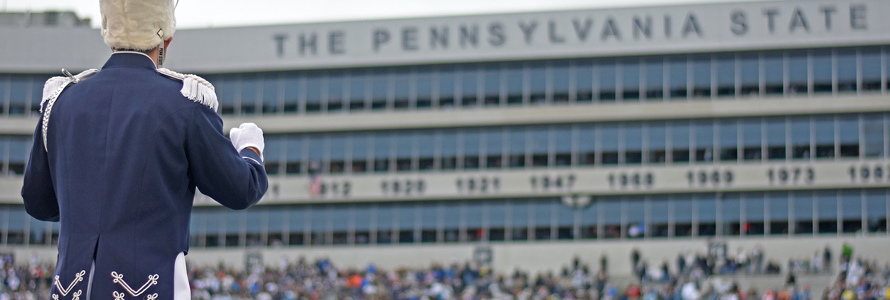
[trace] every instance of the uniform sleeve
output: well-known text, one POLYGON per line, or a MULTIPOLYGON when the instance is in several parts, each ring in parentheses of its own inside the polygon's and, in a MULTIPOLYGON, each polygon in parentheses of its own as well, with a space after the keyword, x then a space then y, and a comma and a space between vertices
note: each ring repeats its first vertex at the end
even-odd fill
POLYGON ((222 120, 217 114, 204 106, 193 111, 187 135, 187 154, 193 179, 200 191, 226 207, 234 209, 245 209, 258 202, 266 192, 268 185, 267 176, 260 157, 252 150, 246 149, 238 153, 229 139, 222 134, 222 120))
POLYGON ((41 117, 35 130, 29 161, 25 170, 24 181, 21 193, 26 211, 30 215, 36 219, 44 221, 59 221, 60 212, 50 172, 48 160, 48 155, 44 147, 41 128, 43 118, 41 117))

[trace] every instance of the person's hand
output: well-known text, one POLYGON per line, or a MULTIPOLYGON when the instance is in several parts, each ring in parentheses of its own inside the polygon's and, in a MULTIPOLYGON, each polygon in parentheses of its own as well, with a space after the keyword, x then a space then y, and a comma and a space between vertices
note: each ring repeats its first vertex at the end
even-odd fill
POLYGON ((231 129, 229 135, 233 145, 239 153, 246 148, 252 148, 251 150, 257 152, 262 159, 262 155, 264 148, 264 142, 263 131, 253 123, 242 123, 239 127, 231 129))

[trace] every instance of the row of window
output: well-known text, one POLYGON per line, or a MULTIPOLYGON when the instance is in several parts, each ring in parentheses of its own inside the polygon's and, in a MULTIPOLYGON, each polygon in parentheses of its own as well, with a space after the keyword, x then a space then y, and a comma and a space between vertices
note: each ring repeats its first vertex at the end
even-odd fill
MULTIPOLYGON (((557 199, 526 199, 354 204, 328 204, 263 206, 244 211, 235 211, 210 207, 195 208, 190 225, 191 246, 196 247, 365 244, 529 241, 698 237, 875 233, 886 234, 890 190, 886 189, 803 191, 762 193, 692 194, 611 197, 597 198, 591 205, 574 209, 564 205, 557 199)), ((58 242, 58 224, 37 221, 28 217, 20 206, 0 207, 0 224, 4 224, 0 240, 3 246, 19 244, 50 244, 58 242)))
POLYGON ((516 168, 657 164, 677 164, 781 160, 800 160, 875 157, 888 157, 890 137, 890 115, 883 113, 857 114, 652 121, 554 125, 512 126, 454 129, 426 129, 391 131, 270 135, 266 137, 265 161, 268 174, 294 175, 322 173, 332 174, 347 173, 437 171, 516 168))
MULTIPOLYGON (((216 85, 223 115, 239 115, 293 113, 328 113, 350 111, 403 110, 462 107, 466 108, 571 103, 656 101, 777 96, 783 97, 866 92, 887 92, 890 54, 886 47, 854 47, 848 48, 679 55, 471 64, 311 71, 270 72, 208 75, 207 79, 216 85)), ((46 75, 0 74, 0 100, 4 114, 19 115, 37 112, 46 75)))
MULTIPOLYGON (((657 164, 699 164, 755 161, 890 157, 890 114, 867 113, 857 114, 660 121, 622 122, 583 124, 485 127, 481 128, 404 130, 392 131, 267 135, 265 153, 266 170, 270 175, 332 174, 378 172, 406 172, 520 168, 657 164)), ((31 146, 31 136, 0 136, 0 171, 7 176, 18 176, 23 174, 31 146)))

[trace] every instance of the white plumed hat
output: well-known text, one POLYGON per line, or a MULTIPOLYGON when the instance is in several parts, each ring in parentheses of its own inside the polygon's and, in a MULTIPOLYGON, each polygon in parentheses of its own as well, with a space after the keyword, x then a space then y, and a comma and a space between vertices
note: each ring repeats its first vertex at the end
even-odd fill
POLYGON ((102 27, 101 32, 107 45, 118 49, 145 50, 153 49, 174 35, 175 29, 175 18, 174 13, 175 5, 173 0, 100 0, 100 7, 102 18, 102 27))

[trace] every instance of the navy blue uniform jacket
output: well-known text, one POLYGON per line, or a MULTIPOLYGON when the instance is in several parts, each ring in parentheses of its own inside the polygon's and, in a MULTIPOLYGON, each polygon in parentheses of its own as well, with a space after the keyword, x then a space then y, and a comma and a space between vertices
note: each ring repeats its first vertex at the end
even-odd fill
POLYGON ((184 83, 157 73, 153 61, 143 54, 119 53, 112 55, 99 73, 64 90, 51 111, 45 151, 39 122, 36 131, 22 191, 26 211, 36 219, 61 222, 56 276, 52 293, 62 299, 140 299, 174 299, 174 260, 188 250, 190 213, 196 188, 225 206, 234 209, 244 209, 258 202, 267 189, 267 178, 259 156, 247 148, 239 154, 222 132, 222 119, 211 109, 180 94, 184 83))

